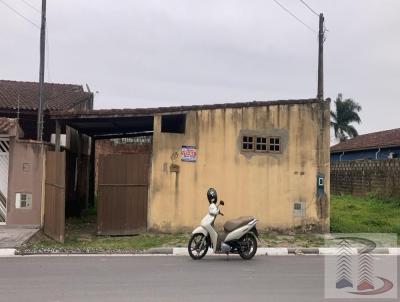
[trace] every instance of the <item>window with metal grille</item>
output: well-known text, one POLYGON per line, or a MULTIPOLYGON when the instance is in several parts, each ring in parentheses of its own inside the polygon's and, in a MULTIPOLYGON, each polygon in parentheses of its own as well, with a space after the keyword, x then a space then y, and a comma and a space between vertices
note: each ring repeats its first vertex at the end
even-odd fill
POLYGON ((267 152, 267 138, 265 137, 256 137, 256 151, 261 152, 267 152))
POLYGON ((269 140, 269 151, 272 152, 279 152, 281 151, 280 142, 280 137, 270 137, 269 140))
POLYGON ((16 195, 15 204, 17 209, 23 208, 27 209, 31 209, 32 207, 32 194, 30 193, 16 193, 16 195))
POLYGON ((254 138, 251 136, 243 136, 242 139, 242 150, 245 151, 253 151, 254 149, 254 138))

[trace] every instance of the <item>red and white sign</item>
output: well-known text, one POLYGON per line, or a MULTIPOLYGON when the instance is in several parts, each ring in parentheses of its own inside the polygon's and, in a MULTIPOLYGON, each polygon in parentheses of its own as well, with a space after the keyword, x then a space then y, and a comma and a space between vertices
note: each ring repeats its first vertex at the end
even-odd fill
POLYGON ((197 159, 197 150, 195 146, 182 146, 181 153, 181 160, 184 161, 191 162, 195 162, 197 159))

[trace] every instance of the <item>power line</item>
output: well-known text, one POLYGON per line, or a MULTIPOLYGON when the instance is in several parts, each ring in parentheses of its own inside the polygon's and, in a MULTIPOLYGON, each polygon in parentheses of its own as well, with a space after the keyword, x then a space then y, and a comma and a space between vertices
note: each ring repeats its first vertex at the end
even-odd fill
MULTIPOLYGON (((46 40, 45 42, 46 46, 46 50, 48 58, 46 62, 46 67, 47 71, 48 81, 51 81, 50 62, 49 63, 50 55, 50 48, 48 36, 48 29, 46 25, 46 40)), ((30 23, 37 28, 40 29, 40 26, 35 23, 31 20, 20 13, 15 9, 2 0, 0 0, 1 4, 2 3, 12 11, 30 23)), ((20 0, 34 10, 40 14, 42 13, 35 7, 28 2, 24 0, 20 0)))
POLYGON ((304 22, 298 17, 287 8, 281 4, 278 0, 272 0, 277 4, 284 10, 299 22, 309 29, 311 31, 315 33, 319 33, 317 31, 312 28, 304 22))
POLYGON ((25 0, 19 0, 21 1, 35 11, 40 14, 41 14, 41 11, 27 1, 25 0))
POLYGON ((1 4, 2 3, 8 8, 12 11, 19 16, 24 19, 32 25, 37 28, 40 29, 40 26, 38 25, 34 22, 20 13, 15 9, 11 6, 2 0, 0 0, 1 4))
POLYGON ((299 1, 306 6, 309 10, 317 16, 319 16, 319 14, 304 1, 302 0, 299 1))

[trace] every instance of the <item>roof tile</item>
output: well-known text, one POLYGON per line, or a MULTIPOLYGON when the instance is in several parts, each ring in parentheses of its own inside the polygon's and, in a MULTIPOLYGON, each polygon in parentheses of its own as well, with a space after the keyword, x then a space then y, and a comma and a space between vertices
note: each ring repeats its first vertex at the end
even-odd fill
POLYGON ((331 147, 331 152, 340 152, 353 150, 368 149, 388 147, 400 146, 400 128, 360 135, 358 136, 335 145, 331 147))
MULTIPOLYGON (((37 82, 26 82, 18 81, 0 80, 0 108, 5 109, 37 110, 38 106, 39 92, 39 86, 37 82)), ((81 85, 47 83, 46 83, 45 82, 44 89, 45 110, 67 110, 73 107, 77 104, 90 98, 92 94, 84 91, 81 85)))

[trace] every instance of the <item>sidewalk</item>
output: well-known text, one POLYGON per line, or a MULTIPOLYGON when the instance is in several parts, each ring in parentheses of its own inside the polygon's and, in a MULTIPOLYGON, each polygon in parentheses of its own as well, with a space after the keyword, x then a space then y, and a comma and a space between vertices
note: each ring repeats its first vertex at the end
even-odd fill
POLYGON ((20 246, 27 241, 39 231, 39 229, 31 226, 16 226, 0 225, 0 249, 15 248, 20 246))
POLYGON ((17 226, 0 225, 0 256, 5 256, 14 255, 17 248, 27 241, 39 231, 39 229, 31 226, 17 226))

